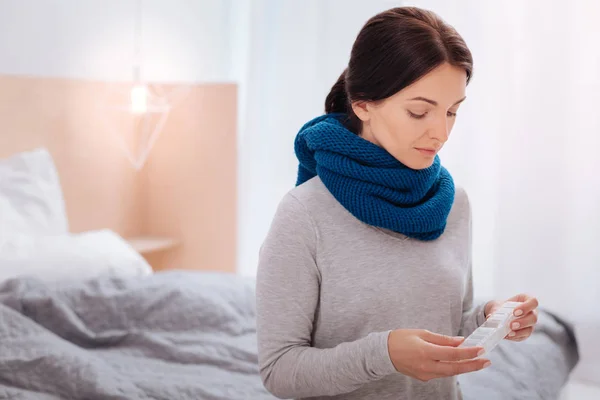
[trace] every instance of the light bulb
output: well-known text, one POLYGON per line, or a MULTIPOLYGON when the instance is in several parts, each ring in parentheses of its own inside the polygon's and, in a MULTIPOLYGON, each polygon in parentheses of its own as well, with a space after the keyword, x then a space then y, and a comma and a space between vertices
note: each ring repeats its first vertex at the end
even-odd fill
POLYGON ((148 94, 148 90, 146 86, 140 85, 136 85, 138 86, 133 87, 131 91, 131 111, 136 114, 141 114, 147 112, 148 94))

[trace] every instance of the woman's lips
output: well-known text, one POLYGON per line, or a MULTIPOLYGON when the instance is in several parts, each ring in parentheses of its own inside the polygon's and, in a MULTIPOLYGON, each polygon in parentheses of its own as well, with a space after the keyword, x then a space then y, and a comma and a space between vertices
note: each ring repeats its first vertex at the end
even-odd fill
POLYGON ((437 154, 437 150, 436 149, 424 148, 416 148, 421 154, 431 157, 436 155, 437 154))

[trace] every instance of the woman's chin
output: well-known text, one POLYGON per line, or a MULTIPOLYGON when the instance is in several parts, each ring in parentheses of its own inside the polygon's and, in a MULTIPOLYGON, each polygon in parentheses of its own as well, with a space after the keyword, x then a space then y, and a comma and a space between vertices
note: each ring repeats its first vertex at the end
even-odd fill
POLYGON ((400 162, 409 168, 413 170, 421 170, 426 169, 432 166, 435 160, 435 157, 429 158, 422 158, 407 160, 405 161, 400 159, 396 157, 400 162))

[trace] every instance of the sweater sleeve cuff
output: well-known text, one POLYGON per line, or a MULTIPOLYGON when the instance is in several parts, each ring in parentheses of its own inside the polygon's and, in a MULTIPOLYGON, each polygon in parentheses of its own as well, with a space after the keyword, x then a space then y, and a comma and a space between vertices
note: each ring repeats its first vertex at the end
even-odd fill
POLYGON ((480 326, 484 323, 486 319, 485 314, 485 307, 486 303, 484 302, 476 305, 469 309, 464 311, 459 332, 461 336, 467 337, 480 326))
POLYGON ((371 372, 373 374, 378 377, 383 377, 397 372, 391 360, 388 348, 388 338, 391 331, 386 331, 382 332, 370 333, 372 346, 367 357, 367 367, 371 372))
POLYGON ((476 306, 478 309, 476 313, 476 319, 477 327, 481 326, 486 320, 485 310, 486 302, 482 302, 476 306))

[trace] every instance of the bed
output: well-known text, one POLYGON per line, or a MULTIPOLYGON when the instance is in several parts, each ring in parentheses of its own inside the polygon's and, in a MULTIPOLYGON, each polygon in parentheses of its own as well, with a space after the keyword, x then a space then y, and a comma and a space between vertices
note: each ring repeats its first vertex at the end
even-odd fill
MULTIPOLYGON (((35 149, 0 161, 0 398, 53 400, 62 399, 221 399, 274 399, 263 387, 257 365, 254 289, 254 280, 229 273, 185 270, 154 272, 142 257, 134 251, 120 235, 108 228, 70 234, 57 171, 47 150, 35 149)), ((543 309, 538 328, 530 339, 523 343, 503 342, 491 356, 493 366, 483 371, 461 376, 459 380, 465 399, 556 399, 578 360, 577 345, 570 324, 543 309)))
POLYGON ((134 279, 106 276, 68 284, 48 284, 33 278, 12 279, 0 286, 0 398, 42 399, 273 399, 264 389, 258 373, 254 319, 252 282, 229 274, 182 271, 168 271, 134 279))
MULTIPOLYGON (((0 161, 0 398, 37 399, 206 399, 270 398, 262 385, 257 369, 253 306, 253 282, 230 273, 184 270, 155 273, 148 262, 116 231, 84 224, 79 220, 79 232, 72 233, 58 168, 49 149, 40 147, 16 153, 0 161)), ((89 202, 85 205, 93 210, 97 203, 89 202)))
MULTIPOLYGON (((49 284, 34 278, 15 278, 0 284, 0 397, 26 399, 209 399, 213 400, 252 399, 274 399, 262 386, 257 365, 254 298, 254 282, 250 279, 223 273, 168 271, 136 278, 128 277, 102 276, 78 282, 49 284)), ((567 325, 547 312, 542 312, 539 329, 524 343, 503 342, 491 355, 493 366, 488 369, 459 377, 465 399, 556 399, 577 360, 576 345, 567 325)))

